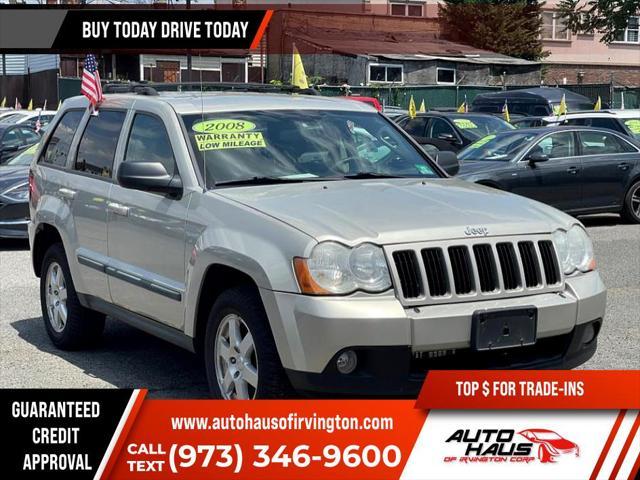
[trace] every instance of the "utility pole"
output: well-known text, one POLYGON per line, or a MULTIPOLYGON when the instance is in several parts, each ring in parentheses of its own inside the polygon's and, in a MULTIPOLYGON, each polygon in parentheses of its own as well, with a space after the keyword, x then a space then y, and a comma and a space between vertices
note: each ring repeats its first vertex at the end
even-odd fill
MULTIPOLYGON (((187 81, 190 82, 192 81, 192 58, 191 51, 189 48, 187 51, 187 81)), ((187 10, 191 10, 191 0, 186 0, 186 4, 187 10)))

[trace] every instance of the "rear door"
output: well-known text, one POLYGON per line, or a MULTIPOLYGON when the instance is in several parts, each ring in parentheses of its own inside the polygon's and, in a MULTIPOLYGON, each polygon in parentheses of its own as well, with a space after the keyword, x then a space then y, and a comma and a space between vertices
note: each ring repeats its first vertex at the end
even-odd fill
POLYGON ((75 253, 83 279, 81 291, 110 301, 110 295, 104 269, 108 265, 107 232, 107 202, 113 182, 113 166, 117 147, 126 115, 126 110, 114 110, 100 109, 99 115, 90 115, 83 129, 75 154, 72 158, 71 171, 75 174, 66 176, 67 184, 60 187, 59 194, 62 198, 71 203, 77 247, 75 253))
MULTIPOLYGON (((108 278, 113 301, 117 305, 175 327, 182 327, 184 320, 183 302, 185 287, 185 225, 190 196, 173 197, 160 193, 124 188, 116 183, 113 187, 108 206, 109 229, 108 238, 111 264, 114 270, 108 278)), ((174 153, 179 146, 173 144, 166 127, 169 115, 159 108, 149 106, 143 111, 135 111, 129 124, 122 156, 124 162, 161 162, 170 175, 179 175, 174 153)))
POLYGON ((566 211, 578 210, 583 208, 582 190, 582 164, 576 146, 575 134, 571 131, 550 133, 536 142, 518 163, 518 170, 510 183, 512 192, 540 201, 566 211), (534 152, 541 153, 548 156, 548 161, 531 164, 525 157, 534 152))
POLYGON ((579 146, 582 156, 583 171, 584 201, 586 208, 618 207, 622 206, 631 171, 638 160, 638 150, 624 139, 612 133, 597 131, 585 131, 578 132, 579 146))

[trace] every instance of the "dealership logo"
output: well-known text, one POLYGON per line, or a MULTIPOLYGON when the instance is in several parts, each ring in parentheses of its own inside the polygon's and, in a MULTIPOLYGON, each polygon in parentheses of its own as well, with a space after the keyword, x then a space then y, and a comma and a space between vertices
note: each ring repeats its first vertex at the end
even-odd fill
POLYGON ((561 455, 579 457, 579 449, 578 445, 551 430, 543 429, 528 429, 517 432, 512 429, 458 429, 446 439, 446 443, 460 445, 459 456, 444 456, 444 462, 473 463, 529 463, 538 461, 542 463, 555 463, 561 455))
POLYGON ((490 233, 487 227, 477 227, 467 226, 464 232, 465 235, 470 236, 486 236, 490 233))

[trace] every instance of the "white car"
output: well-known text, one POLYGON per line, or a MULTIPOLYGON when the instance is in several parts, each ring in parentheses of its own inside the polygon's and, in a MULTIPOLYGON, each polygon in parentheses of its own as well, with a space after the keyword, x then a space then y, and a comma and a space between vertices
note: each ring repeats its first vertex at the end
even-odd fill
POLYGON ((40 116, 40 120, 41 128, 47 125, 52 120, 57 111, 36 109, 37 110, 21 110, 13 111, 8 115, 0 116, 0 123, 19 124, 28 126, 35 129, 36 123, 40 116))
POLYGON ((558 116, 550 116, 542 118, 542 126, 557 126, 562 125, 583 126, 609 129, 640 140, 640 110, 603 110, 601 111, 595 111, 570 113, 558 116))

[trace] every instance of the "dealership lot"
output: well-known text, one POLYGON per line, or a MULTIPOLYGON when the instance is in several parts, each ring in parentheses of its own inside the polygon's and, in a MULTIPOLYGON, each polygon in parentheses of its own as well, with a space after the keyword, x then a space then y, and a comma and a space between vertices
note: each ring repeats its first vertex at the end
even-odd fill
MULTIPOLYGON (((151 396, 173 398, 184 397, 195 398, 207 396, 206 378, 200 362, 194 355, 121 323, 109 320, 101 343, 92 351, 68 352, 59 351, 52 346, 43 328, 40 310, 38 281, 32 272, 27 242, 0 240, 0 388, 52 387, 78 388, 87 387, 148 387, 151 396)), ((602 215, 582 219, 593 239, 599 268, 608 289, 607 314, 596 355, 581 368, 598 369, 640 369, 640 352, 637 347, 640 341, 640 225, 622 225, 616 215, 602 215)))

